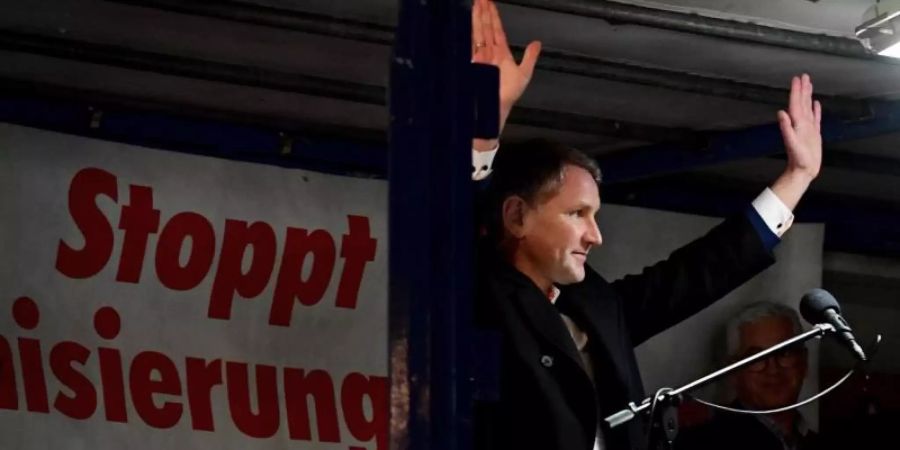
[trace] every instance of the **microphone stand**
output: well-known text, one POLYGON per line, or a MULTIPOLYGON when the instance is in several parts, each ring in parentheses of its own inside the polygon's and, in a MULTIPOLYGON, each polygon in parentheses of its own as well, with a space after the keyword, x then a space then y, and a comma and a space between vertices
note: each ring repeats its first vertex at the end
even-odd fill
POLYGON ((677 414, 677 406, 681 401, 683 393, 693 390, 716 380, 747 365, 766 358, 787 348, 824 335, 829 332, 834 332, 835 328, 829 324, 816 324, 812 329, 734 363, 696 380, 675 389, 666 388, 660 389, 654 396, 644 399, 638 406, 633 402, 628 403, 628 407, 605 418, 606 422, 613 428, 628 422, 644 411, 649 412, 651 421, 649 449, 671 449, 678 431, 677 414))

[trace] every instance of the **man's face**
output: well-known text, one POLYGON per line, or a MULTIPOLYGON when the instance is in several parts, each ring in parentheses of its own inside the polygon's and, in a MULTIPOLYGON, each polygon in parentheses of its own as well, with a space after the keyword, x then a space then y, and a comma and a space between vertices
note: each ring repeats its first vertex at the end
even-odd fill
POLYGON ((596 182, 588 171, 576 166, 568 165, 564 167, 562 182, 557 191, 548 198, 542 198, 525 207, 516 255, 517 267, 539 283, 571 284, 583 280, 585 276, 584 265, 589 251, 593 246, 601 244, 602 239, 594 217, 600 206, 599 190, 596 182))
MULTIPOLYGON (((796 402, 807 372, 807 354, 805 348, 800 347, 755 363, 738 371, 734 379, 738 397, 743 406, 754 409, 770 409, 782 407, 796 402)), ((739 328, 740 346, 736 355, 737 359, 745 357, 774 345, 793 336, 794 332, 791 320, 783 317, 765 317, 743 325, 739 328)))

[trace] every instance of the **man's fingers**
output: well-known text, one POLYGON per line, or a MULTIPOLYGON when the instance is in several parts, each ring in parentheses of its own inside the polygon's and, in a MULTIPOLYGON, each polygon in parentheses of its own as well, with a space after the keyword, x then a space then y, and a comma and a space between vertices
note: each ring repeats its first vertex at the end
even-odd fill
POLYGON ((502 22, 497 8, 495 2, 490 2, 490 9, 494 35, 493 34, 494 44, 501 47, 507 46, 507 40, 502 22))
POLYGON ((802 91, 800 78, 795 76, 791 81, 791 86, 788 109, 787 108, 787 113, 793 118, 799 117, 801 113, 802 95, 802 91))
POLYGON ((812 102, 813 86, 809 75, 804 73, 802 76, 802 107, 805 113, 805 116, 812 114, 812 102))
POLYGON ((777 114, 780 129, 784 140, 787 147, 790 147, 794 140, 795 132, 793 128, 793 124, 791 118, 787 112, 780 110, 777 114))
POLYGON ((491 16, 490 3, 488 0, 482 0, 481 15, 480 13, 482 24, 482 42, 483 46, 479 49, 479 52, 484 52, 483 56, 490 64, 495 64, 494 33, 494 27, 491 16))
POLYGON ((488 3, 492 21, 494 48, 492 49, 493 53, 493 58, 499 63, 504 60, 513 58, 508 44, 507 39, 500 15, 495 3, 492 1, 488 3))
POLYGON ((540 41, 534 41, 529 43, 524 52, 522 60, 519 66, 521 71, 526 78, 530 80, 532 76, 538 58, 541 51, 542 45, 540 41))
POLYGON ((484 0, 474 0, 472 8, 472 61, 479 63, 489 63, 490 61, 485 58, 484 45, 483 28, 481 16, 483 9, 483 4, 484 0))
POLYGON ((481 6, 482 0, 474 0, 472 7, 471 22, 472 20, 472 52, 473 56, 479 51, 479 44, 483 42, 483 33, 480 16, 481 12, 481 6))
POLYGON ((822 107, 820 101, 816 100, 813 105, 813 109, 815 121, 815 125, 817 132, 821 132, 821 125, 822 107))
POLYGON ((486 47, 490 47, 494 45, 494 28, 490 2, 485 1, 482 9, 481 10, 481 16, 484 42, 486 47))

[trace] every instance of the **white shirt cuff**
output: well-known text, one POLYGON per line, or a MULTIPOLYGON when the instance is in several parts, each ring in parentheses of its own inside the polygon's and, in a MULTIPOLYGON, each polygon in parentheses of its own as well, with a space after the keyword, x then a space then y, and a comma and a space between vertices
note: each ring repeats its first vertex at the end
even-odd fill
POLYGON ((472 179, 476 181, 481 180, 489 176, 492 170, 492 164, 499 148, 499 142, 491 151, 480 151, 472 150, 472 158, 473 164, 472 179))
POLYGON ((773 233, 780 237, 790 228, 794 220, 794 216, 792 212, 777 196, 770 188, 766 188, 752 203, 753 207, 773 233))

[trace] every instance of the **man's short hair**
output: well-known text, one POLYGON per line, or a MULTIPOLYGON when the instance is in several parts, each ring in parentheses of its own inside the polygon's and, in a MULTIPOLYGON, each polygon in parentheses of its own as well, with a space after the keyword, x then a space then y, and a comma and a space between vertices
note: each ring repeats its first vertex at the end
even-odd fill
POLYGON ((543 201, 558 190, 563 180, 565 166, 569 165, 582 168, 589 172, 599 185, 602 178, 601 172, 595 160, 576 149, 557 142, 544 139, 533 139, 521 143, 505 145, 498 153, 494 161, 492 173, 488 182, 485 205, 482 214, 488 238, 493 244, 499 244, 504 237, 502 210, 503 201, 512 196, 519 196, 530 205, 543 201))
POLYGON ((725 357, 730 358, 734 357, 740 346, 740 327, 745 324, 751 323, 761 319, 771 317, 788 319, 791 323, 793 332, 795 335, 799 334, 803 331, 799 316, 795 309, 785 305, 769 301, 761 301, 746 306, 735 316, 730 319, 726 326, 726 348, 725 357))

